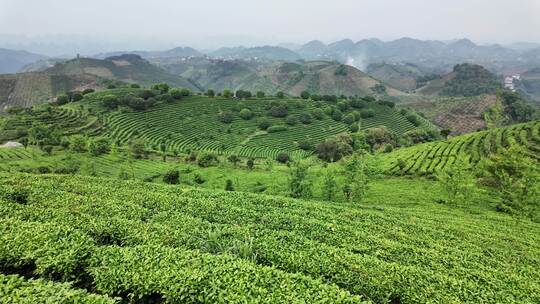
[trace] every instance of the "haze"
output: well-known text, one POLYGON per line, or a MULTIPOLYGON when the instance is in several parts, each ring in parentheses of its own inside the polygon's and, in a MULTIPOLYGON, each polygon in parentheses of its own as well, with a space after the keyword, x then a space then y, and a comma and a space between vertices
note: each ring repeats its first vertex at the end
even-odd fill
POLYGON ((444 1, 422 0, 337 0, 333 1, 311 0, 274 0, 270 1, 246 0, 212 1, 208 0, 186 1, 157 0, 151 1, 117 0, 72 1, 64 0, 0 0, 0 47, 27 46, 35 51, 40 47, 42 52, 58 52, 57 48, 47 46, 65 44, 65 54, 82 47, 86 52, 104 51, 118 49, 159 49, 184 45, 202 48, 216 48, 220 46, 274 44, 286 42, 303 43, 313 39, 329 42, 345 38, 356 40, 373 37, 389 40, 406 36, 421 39, 447 40, 467 37, 478 43, 496 43, 505 44, 521 41, 540 42, 540 1, 534 0, 509 1, 505 0, 466 0, 444 1))

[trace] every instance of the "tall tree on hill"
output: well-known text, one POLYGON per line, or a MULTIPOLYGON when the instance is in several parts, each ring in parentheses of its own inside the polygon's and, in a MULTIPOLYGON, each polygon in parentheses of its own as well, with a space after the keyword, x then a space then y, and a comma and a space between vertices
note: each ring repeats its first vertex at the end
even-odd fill
POLYGON ((366 194, 368 187, 369 179, 366 171, 367 171, 366 165, 363 159, 357 153, 352 156, 345 164, 345 183, 343 188, 343 192, 345 197, 347 201, 352 202, 361 202, 366 194))
POLYGON ((297 162, 291 165, 289 181, 289 185, 290 195, 295 198, 309 198, 312 194, 311 183, 308 179, 308 173, 309 167, 304 163, 297 162))

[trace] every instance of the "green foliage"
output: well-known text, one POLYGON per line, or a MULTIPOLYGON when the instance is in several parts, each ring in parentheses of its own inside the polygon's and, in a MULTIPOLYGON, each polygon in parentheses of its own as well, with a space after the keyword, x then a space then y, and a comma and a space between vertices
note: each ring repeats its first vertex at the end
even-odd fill
POLYGON ((110 94, 104 96, 102 102, 103 106, 109 109, 115 109, 118 107, 119 103, 118 97, 115 95, 110 94))
POLYGON ((225 191, 233 191, 235 190, 234 187, 233 181, 231 179, 227 179, 226 182, 225 187, 225 191))
POLYGON ((130 142, 129 147, 129 152, 131 156, 132 157, 136 159, 140 159, 146 156, 147 151, 146 150, 146 144, 144 140, 140 139, 135 139, 130 142))
POLYGON ((516 146, 504 149, 499 153, 488 158, 481 164, 482 174, 485 178, 484 182, 499 194, 500 200, 497 206, 498 210, 514 214, 534 217, 540 209, 540 204, 538 199, 540 196, 540 185, 538 182, 540 179, 540 171, 538 165, 530 159, 522 156, 525 154, 523 149, 516 146))
POLYGON ((303 124, 311 124, 312 120, 312 117, 310 113, 308 112, 301 112, 299 116, 299 121, 303 124))
POLYGON ((475 96, 483 94, 491 94, 496 92, 501 86, 496 76, 491 73, 481 66, 472 64, 459 64, 454 67, 453 71, 455 75, 451 80, 446 83, 444 88, 441 92, 441 95, 448 96, 475 96))
POLYGON ((212 153, 203 153, 199 155, 197 159, 197 164, 201 167, 208 167, 216 165, 218 163, 218 159, 216 155, 212 153))
POLYGON ((318 144, 315 149, 319 158, 325 161, 330 162, 334 162, 340 160, 343 156, 348 155, 352 153, 352 147, 348 144, 339 140, 335 139, 329 139, 325 141, 318 144))
POLYGON ((108 139, 101 137, 97 137, 99 138, 94 138, 88 142, 88 151, 94 156, 98 156, 109 152, 110 150, 110 144, 108 139))
POLYGON ((168 171, 163 175, 163 182, 167 184, 179 184, 180 182, 180 173, 178 169, 172 169, 168 171))
POLYGON ((213 98, 215 95, 215 91, 212 89, 208 89, 206 95, 209 97, 213 98))
POLYGON ((271 126, 266 129, 268 133, 274 133, 287 131, 289 129, 286 126, 282 125, 274 125, 276 126, 271 126))
POLYGON ((80 135, 75 135, 70 137, 69 142, 69 148, 73 151, 78 153, 82 153, 87 151, 88 142, 86 138, 84 136, 80 135))
POLYGON ((436 173, 436 178, 444 191, 450 203, 457 203, 466 199, 470 199, 475 185, 475 181, 471 169, 470 162, 462 157, 460 157, 451 166, 447 166, 442 170, 436 173))
POLYGON ((265 93, 261 91, 259 91, 256 93, 256 97, 259 98, 263 98, 265 97, 265 93))
POLYGON ((226 124, 232 123, 233 119, 234 119, 234 115, 230 112, 221 112, 218 117, 220 122, 224 123, 228 123, 226 124))
POLYGON ((271 125, 271 123, 269 119, 263 117, 263 118, 258 119, 257 124, 259 129, 263 130, 267 130, 271 125))
POLYGON ((283 163, 288 163, 290 160, 290 156, 285 152, 281 152, 277 155, 276 159, 278 162, 283 163))
POLYGON ((64 93, 65 94, 62 94, 58 95, 56 99, 56 103, 59 105, 64 105, 68 103, 69 103, 69 99, 68 95, 64 93))
POLYGON ((323 178, 323 198, 328 201, 334 201, 336 200, 337 190, 338 186, 336 180, 336 176, 333 170, 327 168, 325 171, 323 178))
POLYGON ((343 188, 343 191, 345 199, 351 202, 362 202, 365 196, 368 189, 369 179, 367 172, 367 168, 365 158, 358 155, 358 154, 354 154, 351 158, 347 160, 344 167, 345 173, 345 180, 343 188))
POLYGON ((225 89, 224 91, 223 89, 222 95, 223 97, 228 99, 232 97, 232 93, 231 90, 225 89))
POLYGON ((304 99, 309 99, 310 97, 310 93, 307 91, 302 91, 300 95, 301 98, 304 99))
POLYGON ((250 109, 244 108, 239 113, 239 115, 242 119, 247 120, 251 119, 252 118, 254 114, 253 113, 250 109))
POLYGON ((285 94, 281 91, 279 91, 276 93, 276 97, 279 99, 283 99, 285 98, 285 94))
POLYGON ((289 189, 291 197, 298 198, 307 198, 311 197, 312 193, 312 184, 308 177, 309 167, 306 163, 297 162, 292 164, 290 168, 289 183, 289 189))
POLYGON ((370 88, 374 93, 382 95, 382 94, 386 94, 387 91, 386 86, 380 83, 379 83, 374 86, 370 88))
POLYGON ((341 66, 337 67, 334 73, 337 76, 347 76, 347 70, 345 65, 339 65, 341 66))

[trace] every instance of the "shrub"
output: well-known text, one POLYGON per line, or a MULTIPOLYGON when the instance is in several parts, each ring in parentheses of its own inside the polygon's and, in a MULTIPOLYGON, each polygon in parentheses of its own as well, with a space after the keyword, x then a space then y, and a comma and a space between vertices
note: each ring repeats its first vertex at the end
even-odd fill
POLYGON ((95 90, 90 88, 86 88, 88 89, 84 89, 82 92, 83 96, 84 95, 95 92, 95 90))
POLYGON ((158 83, 156 84, 155 84, 151 87, 153 91, 154 90, 158 91, 162 94, 167 93, 169 91, 170 87, 167 83, 158 83))
POLYGON ((287 127, 282 125, 278 125, 274 126, 270 126, 269 128, 267 128, 268 133, 273 133, 285 131, 287 130, 287 127))
POLYGON ((288 110, 286 105, 284 104, 279 104, 281 105, 273 106, 270 109, 270 115, 274 117, 286 117, 288 114, 288 110))
POLYGON ((283 92, 279 91, 276 93, 276 97, 280 99, 281 99, 285 98, 285 94, 283 92))
POLYGON ((302 91, 300 95, 301 98, 304 99, 309 99, 310 95, 311 94, 307 91, 302 91))
POLYGON ((70 138, 69 142, 69 147, 72 151, 80 153, 86 152, 87 148, 87 142, 86 138, 81 135, 75 135, 70 138))
POLYGON ((311 114, 314 118, 318 120, 322 120, 324 118, 324 114, 323 110, 322 110, 318 108, 317 108, 313 110, 312 110, 311 114))
POLYGON ((82 93, 78 92, 74 92, 76 93, 73 93, 71 98, 73 102, 79 101, 83 99, 84 98, 82 93))
POLYGON ((96 138, 91 140, 88 145, 88 149, 90 153, 94 156, 96 156, 104 154, 109 152, 110 148, 109 142, 107 138, 99 137, 101 138, 96 138))
POLYGON ((233 121, 234 117, 232 113, 230 112, 223 112, 219 114, 219 120, 224 123, 231 123, 233 121))
POLYGON ((335 121, 341 121, 342 119, 342 113, 339 109, 335 109, 332 114, 332 119, 335 121))
POLYGON ((169 93, 173 98, 178 100, 182 98, 183 97, 182 94, 180 90, 176 88, 173 88, 169 90, 169 93))
POLYGON ((214 165, 218 163, 218 159, 216 155, 212 153, 205 153, 198 156, 197 163, 200 167, 209 167, 214 165))
POLYGON ((413 124, 413 125, 418 126, 420 125, 420 121, 417 115, 411 113, 406 116, 406 119, 413 124))
POLYGON ((294 116, 289 116, 288 118, 287 116, 286 123, 289 125, 293 126, 297 124, 298 122, 298 118, 294 116))
POLYGON ((140 88, 140 85, 135 83, 133 83, 128 86, 131 88, 140 88))
POLYGON ((245 108, 240 111, 239 115, 242 119, 247 120, 251 119, 253 116, 253 112, 249 109, 245 108))
POLYGON ((206 95, 211 98, 215 97, 215 91, 212 89, 208 89, 206 95))
POLYGON ((356 121, 354 115, 351 113, 347 114, 343 119, 343 121, 344 123, 349 125, 356 121))
POLYGON ((316 151, 319 158, 328 162, 334 162, 339 160, 345 155, 351 154, 353 150, 351 146, 346 143, 339 141, 335 139, 330 139, 320 143, 316 147, 316 151))
POLYGON ((256 97, 259 98, 263 98, 265 97, 265 93, 261 91, 259 91, 256 93, 256 97))
POLYGON ((139 93, 139 97, 144 98, 142 99, 146 99, 145 100, 155 96, 155 94, 153 90, 147 89, 145 89, 139 93))
POLYGON ((281 152, 276 156, 276 160, 281 163, 287 163, 291 160, 290 159, 289 155, 285 152, 281 152))
POLYGON ((62 94, 58 95, 56 99, 56 103, 59 105, 63 105, 68 103, 69 102, 69 98, 67 94, 62 94))
POLYGON ((234 185, 231 179, 227 179, 226 182, 225 187, 225 191, 234 191, 235 189, 234 190, 234 185))
POLYGON ((300 149, 307 151, 313 150, 313 144, 308 140, 302 140, 304 141, 300 141, 298 145, 300 149))
POLYGON ((184 88, 180 90, 181 95, 185 97, 187 97, 191 95, 192 94, 190 90, 186 88, 184 88))
POLYGON ((232 92, 230 90, 226 89, 224 91, 223 89, 222 95, 223 97, 228 99, 232 97, 232 92))
POLYGON ((310 124, 312 121, 312 117, 310 113, 306 112, 302 112, 299 116, 299 120, 304 124, 310 124))
POLYGON ((264 118, 260 118, 257 123, 258 127, 262 130, 267 130, 271 125, 271 121, 266 118, 262 117, 264 118))
POLYGON ((194 176, 194 182, 197 184, 202 184, 206 182, 206 180, 203 176, 198 173, 197 172, 194 176))
POLYGON ((373 109, 363 109, 365 110, 361 110, 360 113, 361 118, 370 118, 375 116, 375 113, 373 109))
POLYGON ((164 174, 163 178, 163 182, 167 183, 168 184, 179 184, 180 180, 180 174, 179 170, 175 169, 171 169, 164 174))
POLYGON ((358 123, 353 123, 349 125, 349 131, 355 133, 353 132, 357 132, 359 131, 359 127, 358 123))
POLYGON ((112 110, 117 108, 119 104, 119 102, 118 98, 114 95, 106 95, 103 97, 102 104, 103 106, 107 108, 112 110))

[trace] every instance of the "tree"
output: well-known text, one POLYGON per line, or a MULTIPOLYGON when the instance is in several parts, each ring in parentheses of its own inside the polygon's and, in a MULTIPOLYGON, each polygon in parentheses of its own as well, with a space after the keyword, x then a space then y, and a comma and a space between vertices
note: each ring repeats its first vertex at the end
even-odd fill
POLYGON ((308 179, 308 172, 309 166, 303 163, 296 163, 291 166, 289 178, 289 187, 290 195, 295 198, 309 198, 312 194, 311 183, 308 179))
POLYGON ((471 196, 474 185, 474 179, 471 173, 471 166, 468 160, 463 157, 458 157, 452 165, 447 165, 443 169, 436 173, 437 180, 448 197, 450 203, 457 203, 459 199, 471 198, 471 196))
POLYGON ((129 147, 129 151, 132 157, 136 159, 141 159, 146 153, 146 146, 144 140, 140 139, 136 139, 131 141, 129 147))
POLYGON ((276 156, 276 160, 281 163, 288 163, 290 160, 290 156, 285 152, 281 152, 276 156))
POLYGON ((107 108, 111 110, 116 109, 118 106, 119 102, 118 98, 114 95, 111 94, 103 96, 102 105, 107 108))
POLYGON ((251 158, 247 160, 246 165, 249 170, 252 170, 254 166, 254 160, 251 158))
POLYGON ((239 115, 242 119, 247 120, 251 119, 253 116, 253 112, 249 109, 245 108, 240 111, 239 115))
POLYGON ((187 97, 191 95, 192 94, 190 90, 186 88, 184 88, 180 90, 180 92, 183 97, 187 97))
POLYGON ((224 91, 223 89, 222 95, 223 97, 228 99, 232 97, 232 93, 229 89, 225 89, 224 91))
POLYGON ((313 110, 312 110, 311 114, 314 118, 318 120, 322 120, 324 117, 324 113, 322 109, 317 108, 313 110))
POLYGON ((265 93, 261 91, 259 91, 256 93, 256 97, 259 98, 263 98, 265 97, 265 93))
POLYGON ((161 142, 163 143, 160 143, 160 149, 162 156, 163 163, 164 162, 166 162, 167 152, 167 146, 165 142, 161 142))
POLYGON ((234 117, 232 113, 230 112, 223 112, 219 114, 219 120, 224 123, 231 123, 233 121, 234 117))
POLYGON ((227 159, 228 159, 228 161, 232 163, 235 167, 237 164, 240 160, 240 159, 237 155, 231 154, 233 155, 229 155, 227 159))
POLYGON ((46 154, 50 156, 51 154, 52 156, 53 146, 49 145, 46 145, 42 147, 42 149, 46 154))
POLYGON ((366 118, 370 118, 375 116, 375 114, 374 110, 370 109, 365 109, 360 111, 360 117, 365 119, 366 118))
POLYGON ((440 135, 445 139, 447 139, 450 134, 451 134, 451 130, 447 128, 440 130, 440 135))
POLYGON ((235 189, 234 190, 234 185, 231 179, 227 179, 226 182, 225 187, 225 191, 234 191, 235 189))
POLYGON ((294 116, 288 116, 286 119, 286 124, 293 126, 297 124, 298 122, 298 118, 294 116))
POLYGON ((164 174, 163 178, 163 182, 164 182, 167 184, 179 184, 180 180, 180 174, 179 170, 175 169, 171 169, 164 174))
POLYGON ((139 93, 139 97, 144 98, 142 99, 146 99, 145 100, 155 96, 155 94, 153 90, 148 89, 144 89, 139 93))
POLYGON ((540 209, 540 182, 540 170, 535 161, 525 156, 523 148, 516 146, 512 146, 508 149, 501 150, 500 153, 493 155, 481 163, 479 167, 483 170, 481 173, 484 179, 484 183, 491 187, 499 196, 499 202, 496 210, 520 216, 525 216, 532 217, 537 216, 540 209))
POLYGON ((110 147, 108 139, 102 137, 98 137, 89 141, 88 148, 89 152, 94 156, 102 155, 103 154, 108 153, 110 149, 110 147))
POLYGON ((343 122, 348 125, 349 125, 355 122, 356 121, 354 115, 351 113, 347 114, 343 119, 343 122))
POLYGON ((366 170, 366 163, 362 160, 358 154, 354 154, 345 164, 345 181, 343 191, 345 198, 350 202, 361 202, 366 194, 368 187, 369 179, 366 170))
POLYGON ((271 125, 271 121, 266 118, 262 117, 264 118, 260 118, 257 122, 258 127, 262 130, 267 130, 271 125))
POLYGON ((177 88, 173 88, 169 90, 169 93, 173 98, 178 100, 182 98, 183 96, 182 97, 182 92, 177 88))
POLYGON ((87 141, 85 137, 81 135, 75 135, 70 138, 70 142, 69 146, 71 150, 75 152, 82 153, 87 151, 87 141))
POLYGON ((278 99, 282 99, 285 98, 285 94, 281 91, 278 91, 276 94, 276 96, 278 99))
POLYGON ((67 94, 63 93, 63 94, 58 95, 56 99, 56 103, 59 105, 63 105, 69 103, 69 98, 67 94))
POLYGON ((282 103, 281 104, 273 106, 270 109, 270 115, 274 117, 285 117, 289 114, 288 113, 287 105, 286 105, 282 103))
POLYGON ((35 145, 42 147, 46 145, 52 144, 54 140, 53 137, 53 133, 51 129, 44 125, 40 123, 36 122, 34 122, 30 128, 29 127, 28 134, 29 142, 35 145))
POLYGON ((335 201, 336 197, 337 183, 335 177, 335 172, 330 169, 326 169, 326 171, 323 177, 323 188, 322 190, 324 199, 328 201, 335 201))
POLYGON ((72 95, 71 100, 74 102, 82 100, 84 97, 82 93, 78 92, 74 92, 72 95))
POLYGON ((299 118, 300 122, 302 122, 304 124, 310 124, 312 121, 312 117, 310 113, 306 112, 302 112, 301 114, 300 112, 299 118))
POLYGON ((342 113, 339 109, 335 109, 332 114, 332 118, 334 121, 338 121, 338 122, 342 120, 342 113))
POLYGON ((307 91, 302 91, 300 95, 301 98, 304 99, 309 99, 310 95, 311 94, 307 91))
POLYGON ((215 97, 215 91, 213 89, 209 89, 208 88, 207 93, 206 95, 211 98, 215 97))
POLYGON ((218 159, 216 155, 212 153, 204 153, 198 156, 197 163, 199 166, 204 168, 212 166, 218 163, 218 159))
POLYGON ((169 92, 170 86, 166 83, 156 83, 158 84, 154 84, 151 88, 160 92, 160 94, 163 94, 169 92))
POLYGON ((316 151, 319 158, 325 161, 330 162, 334 162, 339 160, 345 155, 352 154, 352 147, 346 143, 344 143, 335 139, 330 139, 318 144, 316 147, 316 151))

